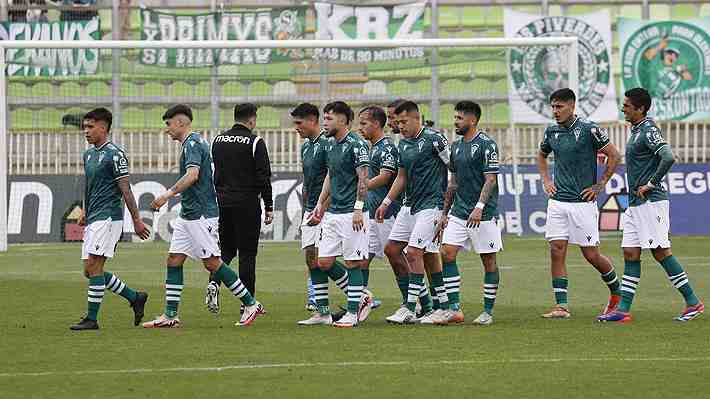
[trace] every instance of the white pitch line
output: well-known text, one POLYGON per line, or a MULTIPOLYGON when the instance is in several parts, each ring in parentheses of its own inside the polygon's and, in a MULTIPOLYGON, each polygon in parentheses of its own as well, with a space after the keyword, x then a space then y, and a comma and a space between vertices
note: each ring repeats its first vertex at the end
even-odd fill
POLYGON ((566 362, 587 362, 591 363, 606 362, 705 362, 710 361, 710 357, 691 357, 669 358, 665 357, 643 358, 625 358, 601 357, 599 358, 531 358, 488 360, 468 360, 414 361, 333 362, 295 363, 240 364, 212 367, 195 367, 161 368, 154 369, 150 368, 105 370, 48 371, 40 372, 1 373, 0 378, 27 377, 54 376, 81 375, 130 374, 175 373, 210 372, 220 372, 233 370, 295 368, 329 367, 359 367, 368 366, 373 367, 404 366, 474 365, 505 364, 559 363, 566 362))

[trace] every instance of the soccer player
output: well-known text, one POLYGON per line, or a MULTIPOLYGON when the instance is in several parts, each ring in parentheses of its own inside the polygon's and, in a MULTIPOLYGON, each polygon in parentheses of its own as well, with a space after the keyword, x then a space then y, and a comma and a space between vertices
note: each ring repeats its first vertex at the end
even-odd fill
POLYGON ((348 268, 347 311, 340 319, 332 324, 336 327, 348 328, 353 327, 364 321, 369 314, 371 299, 367 293, 363 293, 363 280, 362 267, 366 262, 368 254, 368 242, 367 238, 368 220, 364 215, 367 192, 369 152, 365 141, 348 127, 355 117, 352 109, 342 101, 328 103, 324 108, 324 125, 331 140, 327 150, 327 158, 328 171, 312 218, 314 222, 322 220, 322 235, 319 245, 319 266, 324 273, 312 272, 311 277, 315 288, 318 311, 324 321, 320 324, 329 324, 327 285, 327 273, 334 266, 336 257, 342 255, 348 268), (325 205, 330 198, 330 206, 325 205))
POLYGON ((234 271, 222 261, 218 237, 218 210, 217 199, 212 177, 212 160, 207 142, 198 132, 194 132, 191 125, 193 118, 191 109, 187 105, 178 104, 168 109, 162 117, 166 125, 165 131, 172 139, 181 143, 180 170, 180 179, 169 189, 154 200, 150 205, 156 210, 166 204, 170 198, 180 194, 181 207, 180 216, 174 221, 172 238, 167 259, 166 298, 165 312, 154 320, 144 323, 144 328, 178 328, 182 325, 177 313, 183 288, 183 266, 187 257, 201 261, 206 269, 213 274, 217 281, 224 284, 245 306, 241 319, 236 325, 249 326, 258 315, 263 313, 263 306, 256 301, 234 271))
MULTIPOLYGON (((424 280, 425 267, 424 254, 434 241, 437 223, 440 218, 444 192, 443 188, 446 183, 446 165, 449 161, 449 147, 446 138, 437 132, 422 126, 418 105, 410 101, 405 101, 398 106, 394 112, 398 128, 404 137, 399 143, 398 148, 400 156, 399 170, 390 190, 375 214, 378 223, 382 223, 389 206, 401 193, 406 191, 406 199, 410 208, 407 214, 403 206, 396 219, 385 251, 390 255, 400 253, 406 248, 406 259, 409 266, 409 278, 406 304, 386 319, 390 323, 407 324, 416 322, 415 308, 422 291, 426 291, 424 280)), ((441 268, 433 264, 434 268, 430 268, 432 284, 441 303, 442 311, 448 310, 448 301, 441 268)), ((434 312, 429 312, 418 321, 429 325, 434 312)), ((422 307, 430 307, 430 304, 422 303, 422 307)))
MULTIPOLYGON (((405 230, 407 236, 400 239, 403 240, 385 246, 384 252, 388 259, 390 265, 404 264, 408 267, 404 249, 409 236, 409 230, 405 230)), ((436 294, 431 286, 431 297, 429 293, 429 288, 422 290, 418 306, 421 308, 416 312, 421 316, 429 313, 434 309, 439 309, 439 302, 436 294)), ((424 254, 424 261, 426 270, 436 270, 441 269, 441 261, 439 251, 438 243, 433 242, 427 248, 424 254)), ((407 100, 399 98, 387 105, 386 109, 387 115, 387 125, 390 129, 391 134, 395 135, 400 134, 400 130, 397 124, 397 119, 395 115, 395 109, 407 100)), ((398 269, 395 273, 398 286, 402 296, 402 303, 400 307, 397 311, 404 311, 400 309, 405 307, 408 295, 409 272, 398 269)), ((403 226, 409 226, 412 218, 408 201, 405 194, 400 209, 396 215, 395 224, 399 218, 399 224, 403 226)))
POLYGON ((134 313, 134 325, 138 326, 144 315, 144 309, 148 296, 146 292, 137 292, 130 288, 115 275, 103 269, 106 259, 113 257, 115 249, 123 231, 123 207, 121 203, 122 197, 132 217, 134 230, 141 239, 147 239, 150 233, 140 218, 138 208, 130 187, 128 167, 128 163, 125 153, 108 139, 112 121, 112 113, 104 108, 97 108, 83 116, 83 129, 87 142, 93 146, 84 152, 83 158, 86 180, 84 206, 79 221, 80 225, 85 226, 81 257, 84 264, 84 274, 88 280, 88 312, 76 325, 69 326, 72 331, 99 329, 97 318, 106 288, 128 300, 134 313))
MULTIPOLYGON (((369 212, 369 257, 363 272, 364 286, 367 290, 369 278, 369 265, 374 257, 383 258, 385 248, 397 214, 401 206, 401 202, 398 197, 389 207, 382 223, 375 223, 375 211, 389 191, 394 180, 398 169, 399 155, 395 144, 385 135, 383 130, 387 123, 387 116, 382 108, 374 106, 368 106, 359 112, 359 133, 370 143, 368 192, 366 206, 369 212)), ((399 285, 399 281, 408 281, 408 268, 405 258, 400 255, 391 259, 390 263, 399 285)))
POLYGON ((622 298, 617 310, 599 317, 599 321, 607 321, 624 323, 632 320, 630 308, 640 280, 641 268, 641 249, 649 249, 655 260, 661 264, 673 286, 680 291, 686 303, 685 310, 674 320, 681 321, 690 321, 700 316, 704 310, 704 305, 694 293, 683 267, 673 255, 669 238, 669 205, 668 194, 662 186, 661 181, 675 162, 670 145, 664 140, 658 127, 647 115, 652 102, 649 92, 642 88, 633 88, 625 93, 623 109, 626 121, 632 124, 631 132, 626 148, 626 158, 629 193, 629 206, 625 212, 622 245, 625 262, 624 274, 622 279, 621 294, 622 298))
MULTIPOLYGON (((304 214, 301 225, 301 247, 305 254, 305 259, 309 272, 309 277, 313 273, 319 274, 324 272, 318 268, 318 241, 321 235, 321 223, 312 217, 327 173, 327 150, 330 146, 330 140, 320 128, 318 107, 308 103, 301 103, 290 113, 295 129, 301 138, 305 140, 301 148, 301 155, 304 179, 302 193, 304 214)), ((334 280, 337 286, 347 294, 347 271, 344 265, 336 260, 328 271, 329 276, 334 280)), ((323 324, 329 324, 333 321, 324 316, 318 311, 316 301, 316 288, 313 284, 313 280, 309 278, 310 286, 313 290, 313 314, 311 318, 298 322, 302 325, 323 324)), ((318 290, 318 296, 327 295, 328 284, 326 280, 325 285, 319 285, 318 290)), ((323 315, 328 315, 329 311, 325 310, 323 315)))
POLYGON ((574 92, 567 87, 551 93, 550 100, 553 114, 557 124, 547 127, 536 159, 545 191, 549 197, 547 209, 546 232, 545 236, 550 245, 552 283, 556 304, 550 312, 543 314, 543 318, 570 318, 567 295, 568 281, 565 260, 569 243, 579 245, 584 258, 597 269, 610 291, 610 298, 602 314, 615 310, 620 298, 620 284, 610 259, 599 252, 598 209, 595 200, 612 175, 619 162, 620 156, 615 146, 610 142, 606 131, 593 122, 578 117, 574 114, 576 98, 574 92), (597 179, 597 152, 607 155, 606 168, 601 178, 597 179), (554 183, 549 176, 547 158, 550 153, 554 153, 554 183))
POLYGON ((447 271, 457 269, 456 260, 458 252, 462 247, 467 250, 473 249, 479 254, 484 268, 483 296, 484 310, 472 323, 480 325, 489 325, 493 323, 493 308, 497 293, 500 277, 496 262, 496 253, 502 249, 501 231, 496 222, 498 191, 497 180, 499 169, 499 154, 496 142, 478 127, 481 116, 481 108, 477 103, 470 101, 461 101, 455 105, 455 133, 461 137, 451 145, 451 160, 448 167, 451 173, 448 189, 446 193, 442 218, 439 228, 444 228, 441 249, 445 282, 448 277, 447 271), (450 221, 448 214, 451 208, 450 221))

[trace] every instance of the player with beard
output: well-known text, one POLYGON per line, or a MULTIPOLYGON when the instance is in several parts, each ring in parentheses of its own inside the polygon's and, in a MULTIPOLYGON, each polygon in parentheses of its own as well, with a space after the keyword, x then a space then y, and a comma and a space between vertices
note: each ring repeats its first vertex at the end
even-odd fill
MULTIPOLYGON (((496 253, 502 249, 501 231, 496 222, 498 193, 497 180, 499 169, 499 154, 496 142, 477 126, 481 117, 481 108, 477 103, 470 101, 462 101, 455 105, 455 120, 456 134, 461 137, 451 145, 451 157, 449 168, 451 174, 439 228, 443 229, 442 248, 444 279, 446 283, 450 283, 450 275, 458 272, 456 260, 459 249, 473 250, 480 255, 484 270, 483 295, 484 311, 474 320, 474 324, 489 325, 494 321, 492 315, 500 278, 496 262, 496 253)), ((458 302, 458 293, 448 295, 451 306, 458 302)))

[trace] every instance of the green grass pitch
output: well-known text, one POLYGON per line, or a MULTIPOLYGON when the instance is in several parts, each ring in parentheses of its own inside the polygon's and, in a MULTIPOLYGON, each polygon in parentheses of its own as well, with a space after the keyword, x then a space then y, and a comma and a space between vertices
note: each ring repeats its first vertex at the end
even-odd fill
MULTIPOLYGON (((399 397, 582 398, 705 398, 709 397, 710 351, 707 320, 702 318, 683 325, 672 320, 684 306, 680 295, 671 287, 660 266, 644 253, 641 282, 633 309, 635 321, 628 325, 602 325, 594 321, 609 293, 594 270, 585 263, 576 247, 568 255, 572 319, 549 321, 539 317, 552 303, 546 244, 542 238, 506 238, 498 261, 503 271, 493 326, 480 328, 469 323, 480 312, 482 271, 478 258, 467 253, 459 259, 463 272, 463 305, 467 320, 466 325, 438 327, 386 325, 384 318, 397 308, 399 295, 387 263, 374 262, 370 287, 384 303, 364 325, 348 331, 329 327, 298 327, 296 321, 308 316, 304 309, 305 268, 296 243, 265 243, 258 256, 257 297, 269 311, 249 328, 233 327, 238 317, 238 301, 222 292, 222 313, 216 318, 202 306, 206 272, 195 262, 186 263, 185 286, 180 314, 185 326, 178 330, 146 330, 132 325, 132 313, 124 300, 107 291, 99 317, 100 331, 73 333, 67 327, 85 312, 87 284, 81 273, 79 244, 16 245, 0 256, 0 398, 155 398, 360 397, 364 398, 399 397)), ((132 287, 148 290, 147 317, 163 312, 166 243, 120 244, 117 256, 106 265, 132 287)), ((686 269, 699 296, 707 299, 710 276, 706 252, 708 237, 676 237, 673 250, 686 269)), ((603 238, 603 252, 612 256, 620 275, 623 269, 618 235, 603 238)), ((331 288, 334 303, 345 303, 342 294, 331 288)))

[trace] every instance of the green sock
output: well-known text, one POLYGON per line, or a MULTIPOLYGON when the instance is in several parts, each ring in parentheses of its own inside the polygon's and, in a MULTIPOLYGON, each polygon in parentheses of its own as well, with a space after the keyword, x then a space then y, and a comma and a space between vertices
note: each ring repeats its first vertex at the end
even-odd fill
POLYGON ((432 297, 430 296, 428 287, 425 281, 423 281, 423 287, 419 295, 419 300, 422 310, 423 314, 427 313, 433 309, 432 297))
POLYGON ((556 303, 561 306, 566 307, 568 306, 567 292, 568 290, 568 281, 567 276, 562 276, 560 277, 556 277, 552 279, 552 284, 554 292, 556 303))
POLYGON ((309 270, 313 288, 314 290, 314 297, 319 314, 330 314, 329 308, 328 275, 321 269, 317 267, 309 270))
POLYGON ((675 257, 672 255, 663 259, 660 263, 664 269, 672 285, 677 289, 678 289, 683 296, 688 306, 693 306, 698 304, 699 300, 694 293, 688 279, 687 275, 684 271, 682 266, 675 257))
POLYGON ((353 314, 357 314, 359 307, 363 289, 363 275, 362 270, 358 267, 356 267, 348 270, 348 282, 347 293, 348 297, 347 306, 347 311, 353 314))
POLYGON ((166 290, 166 308, 165 312, 166 316, 173 318, 177 316, 178 308, 181 298, 181 294, 184 287, 183 267, 181 266, 173 267, 169 266, 167 267, 166 290))
POLYGON ((329 278, 333 280, 338 287, 347 295, 348 277, 348 272, 345 266, 340 262, 336 260, 329 270, 325 271, 329 278))
POLYGON ((123 282, 115 275, 109 272, 104 272, 105 283, 107 288, 116 294, 120 295, 126 299, 131 303, 135 302, 136 296, 136 292, 129 287, 123 282))
POLYGON ((606 274, 601 274, 601 278, 607 285, 610 291, 611 295, 620 295, 620 283, 614 268, 606 274))
POLYGON ((403 304, 407 302, 407 293, 409 281, 409 277, 410 276, 407 275, 403 276, 396 276, 396 280, 397 284, 402 296, 402 302, 403 304))
POLYGON ((450 309, 458 311, 460 308, 460 292, 461 280, 458 267, 455 261, 453 262, 443 262, 443 281, 448 299, 450 309))
POLYGON ((624 313, 629 312, 631 306, 635 295, 636 290, 640 281, 641 269, 641 262, 637 261, 625 260, 624 274, 622 280, 621 288, 620 289, 622 298, 618 308, 619 311, 624 313))
POLYGON ((485 272, 484 277, 483 291, 484 303, 484 311, 492 315, 493 309, 495 302, 499 285, 500 275, 498 269, 494 272, 485 272))
POLYGON ((215 278, 220 281, 238 298, 239 298, 244 305, 249 306, 254 305, 255 300, 243 284, 235 271, 225 264, 223 262, 219 268, 215 273, 215 278))
POLYGON ((98 312, 100 308, 105 290, 105 279, 103 275, 98 276, 93 276, 89 278, 87 298, 88 308, 86 319, 97 320, 98 312))
POLYGON ((408 293, 406 305, 410 311, 414 312, 416 307, 416 302, 422 289, 424 286, 423 284, 424 274, 416 273, 410 273, 409 276, 408 293))
POLYGON ((368 287, 369 279, 369 268, 363 268, 365 269, 360 269, 362 274, 363 280, 363 287, 366 288, 368 287))
POLYGON ((436 272, 431 274, 431 283, 435 291, 438 298, 439 302, 440 309, 444 310, 449 309, 449 300, 444 283, 443 276, 443 272, 436 272))

